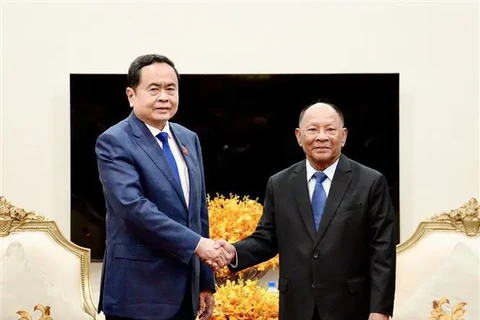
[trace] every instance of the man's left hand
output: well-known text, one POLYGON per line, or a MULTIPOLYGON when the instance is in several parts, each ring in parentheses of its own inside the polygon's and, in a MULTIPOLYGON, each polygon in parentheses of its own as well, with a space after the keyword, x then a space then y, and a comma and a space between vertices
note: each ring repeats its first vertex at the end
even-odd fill
POLYGON ((199 295, 198 314, 199 320, 209 320, 212 315, 213 310, 215 302, 214 300, 213 293, 209 291, 201 291, 199 295))
POLYGON ((370 313, 368 320, 388 320, 390 317, 387 315, 382 314, 378 313, 370 313))

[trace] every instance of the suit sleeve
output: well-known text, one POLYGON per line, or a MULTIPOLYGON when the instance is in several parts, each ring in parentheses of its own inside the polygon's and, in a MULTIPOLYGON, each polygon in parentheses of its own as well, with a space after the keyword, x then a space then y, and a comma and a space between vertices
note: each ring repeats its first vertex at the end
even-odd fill
POLYGON ((385 179, 382 174, 374 183, 370 195, 370 221, 369 225, 370 229, 370 237, 369 241, 370 253, 370 273, 371 277, 370 282, 371 286, 370 291, 371 296, 370 303, 370 311, 383 314, 392 315, 393 311, 396 274, 396 256, 395 225, 394 210, 385 179))
MULTIPOLYGON (((197 151, 199 162, 199 167, 201 174, 202 189, 201 192, 201 210, 200 214, 201 226, 201 235, 206 238, 210 238, 209 229, 209 223, 208 206, 206 198, 206 191, 204 173, 203 161, 201 148, 198 136, 195 136, 195 143, 197 151)), ((199 287, 200 291, 211 290, 209 291, 215 292, 215 288, 214 275, 213 270, 206 264, 200 259, 200 282, 199 287)))
POLYGON ((278 246, 275 222, 273 183, 272 178, 270 178, 267 184, 266 193, 264 204, 263 213, 255 231, 249 236, 242 240, 234 244, 233 244, 237 251, 237 263, 235 267, 229 266, 230 270, 236 272, 269 260, 275 256, 278 252, 278 246))
POLYGON ((100 180, 102 184, 106 199, 113 208, 114 214, 124 221, 142 241, 150 244, 153 248, 157 248, 167 252, 184 263, 188 265, 200 239, 200 235, 171 219, 157 208, 158 207, 145 197, 141 186, 139 174, 129 152, 123 147, 118 138, 109 134, 103 134, 98 139, 95 148, 100 180))

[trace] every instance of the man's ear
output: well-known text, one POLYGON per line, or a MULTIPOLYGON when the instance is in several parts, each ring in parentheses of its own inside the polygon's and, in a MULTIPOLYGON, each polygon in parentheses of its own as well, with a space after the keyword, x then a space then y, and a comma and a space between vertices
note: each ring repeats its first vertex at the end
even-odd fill
POLYGON ((301 130, 298 128, 295 129, 295 134, 297 141, 300 146, 302 146, 301 137, 301 130))
POLYGON ((348 132, 347 128, 343 128, 342 133, 342 147, 344 147, 346 143, 348 132))
POLYGON ((126 89, 126 93, 129 103, 130 107, 133 107, 134 105, 135 96, 135 92, 133 88, 127 87, 126 89))

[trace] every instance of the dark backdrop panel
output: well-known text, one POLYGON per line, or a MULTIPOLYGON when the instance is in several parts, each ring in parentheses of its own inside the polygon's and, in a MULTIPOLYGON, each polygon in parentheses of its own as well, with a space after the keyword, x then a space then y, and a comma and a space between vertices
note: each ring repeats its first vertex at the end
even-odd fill
MULTIPOLYGON (((399 207, 399 74, 266 74, 262 75, 181 75, 179 111, 173 120, 197 132, 202 144, 206 177, 207 191, 210 195, 233 193, 263 200, 267 180, 273 174, 304 158, 304 154, 296 142, 294 131, 298 124, 298 115, 302 108, 319 99, 325 99, 337 105, 343 112, 349 133, 344 153, 351 158, 380 171, 386 176, 398 217, 399 207)), ((105 235, 104 225, 105 205, 97 170, 94 149, 95 140, 104 130, 127 116, 131 111, 125 94, 126 75, 71 74, 71 138, 72 242, 92 248, 92 258, 101 259, 103 255, 105 235)))

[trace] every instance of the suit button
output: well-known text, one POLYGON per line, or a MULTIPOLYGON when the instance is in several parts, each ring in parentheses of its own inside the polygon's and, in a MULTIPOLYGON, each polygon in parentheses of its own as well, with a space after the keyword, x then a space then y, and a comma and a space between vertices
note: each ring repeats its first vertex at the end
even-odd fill
POLYGON ((311 287, 315 289, 315 286, 313 282, 311 285, 311 287))
POLYGON ((314 259, 318 259, 319 258, 319 254, 318 253, 314 253, 313 256, 314 259))

